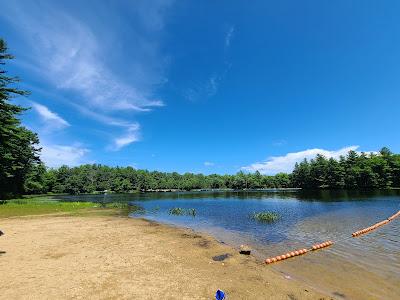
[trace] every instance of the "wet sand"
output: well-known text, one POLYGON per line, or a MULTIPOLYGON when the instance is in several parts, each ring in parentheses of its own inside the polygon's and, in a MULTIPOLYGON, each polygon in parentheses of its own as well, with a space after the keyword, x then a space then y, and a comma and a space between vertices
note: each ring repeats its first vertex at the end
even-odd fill
POLYGON ((234 249, 218 242, 211 237, 188 230, 162 225, 144 220, 118 217, 80 216, 54 216, 47 216, 0 219, 0 227, 6 234, 0 238, 0 299, 201 299, 213 299, 216 289, 223 289, 231 299, 331 299, 300 282, 290 279, 259 262, 254 257, 241 255, 234 249), (229 254, 224 261, 214 261, 213 256, 229 254))

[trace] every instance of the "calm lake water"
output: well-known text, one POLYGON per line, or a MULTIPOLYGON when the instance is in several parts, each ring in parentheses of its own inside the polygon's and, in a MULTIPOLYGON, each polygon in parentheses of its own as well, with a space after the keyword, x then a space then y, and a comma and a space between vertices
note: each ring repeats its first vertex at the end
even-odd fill
POLYGON ((299 257, 264 267, 272 268, 286 277, 302 281, 315 288, 328 293, 339 299, 400 299, 400 218, 370 233, 357 238, 351 238, 351 233, 385 219, 400 210, 400 191, 380 192, 348 192, 344 191, 330 192, 306 193, 302 191, 256 191, 252 192, 213 192, 159 193, 119 195, 73 196, 63 197, 64 200, 110 202, 128 202, 140 210, 131 214, 132 217, 142 217, 152 220, 177 226, 186 227, 213 235, 219 240, 236 247, 244 243, 252 245, 255 256, 261 259, 286 253, 291 250, 302 248, 309 248, 312 244, 332 240, 337 242, 334 246, 299 257), (250 218, 250 214, 261 211, 274 211, 281 215, 279 221, 270 224, 260 223, 250 218), (175 207, 196 209, 196 216, 177 216, 169 214, 169 210, 175 207))

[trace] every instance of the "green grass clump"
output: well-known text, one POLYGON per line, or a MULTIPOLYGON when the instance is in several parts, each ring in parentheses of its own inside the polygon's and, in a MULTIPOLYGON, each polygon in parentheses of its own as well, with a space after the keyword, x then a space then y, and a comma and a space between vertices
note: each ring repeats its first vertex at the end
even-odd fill
POLYGON ((195 217, 196 215, 196 210, 192 208, 193 209, 188 209, 180 208, 176 207, 178 208, 173 208, 169 210, 169 214, 174 215, 187 215, 195 217))
POLYGON ((105 208, 114 208, 125 209, 129 207, 128 203, 124 202, 112 202, 110 203, 101 203, 101 206, 105 208))
POLYGON ((251 217, 255 220, 259 222, 266 223, 270 223, 275 222, 280 219, 280 215, 277 213, 268 211, 264 211, 266 212, 253 213, 251 217))

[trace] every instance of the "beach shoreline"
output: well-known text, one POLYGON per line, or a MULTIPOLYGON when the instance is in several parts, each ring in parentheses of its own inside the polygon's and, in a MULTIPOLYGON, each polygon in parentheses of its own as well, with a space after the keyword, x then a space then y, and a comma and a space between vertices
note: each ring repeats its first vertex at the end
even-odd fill
POLYGON ((236 249, 219 242, 213 237, 187 229, 161 224, 143 219, 112 216, 74 216, 54 214, 28 217, 0 219, 1 228, 6 234, 0 238, 0 270, 7 270, 0 283, 0 299, 55 299, 86 298, 107 299, 213 299, 216 289, 223 289, 231 299, 331 299, 331 297, 320 293, 267 267, 253 257, 240 255, 236 249), (214 261, 213 257, 227 254, 227 258, 222 261, 214 261))

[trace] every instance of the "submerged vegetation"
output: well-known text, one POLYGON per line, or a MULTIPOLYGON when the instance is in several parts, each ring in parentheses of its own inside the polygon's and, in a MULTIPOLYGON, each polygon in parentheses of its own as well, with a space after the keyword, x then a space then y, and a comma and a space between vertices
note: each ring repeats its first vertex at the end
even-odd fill
POLYGON ((172 208, 169 210, 169 214, 174 215, 184 215, 191 216, 195 217, 196 215, 196 210, 192 208, 190 209, 188 209, 176 207, 177 208, 172 208))
POLYGON ((267 211, 264 212, 254 213, 251 215, 251 218, 259 222, 264 223, 270 223, 278 221, 280 219, 280 215, 278 213, 267 211))

